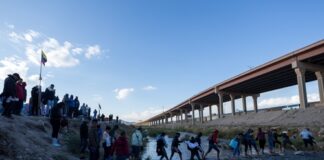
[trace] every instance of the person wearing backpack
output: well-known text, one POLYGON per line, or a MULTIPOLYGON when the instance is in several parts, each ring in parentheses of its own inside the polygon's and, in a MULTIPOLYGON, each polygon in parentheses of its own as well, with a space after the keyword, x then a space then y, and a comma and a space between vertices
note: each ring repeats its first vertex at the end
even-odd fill
POLYGON ((240 143, 243 136, 243 134, 241 133, 237 135, 236 136, 236 137, 231 140, 229 146, 230 144, 230 146, 233 150, 233 158, 235 158, 237 156, 238 159, 240 155, 240 144, 242 143, 240 143))
POLYGON ((197 160, 201 160, 199 153, 199 150, 201 150, 201 147, 200 147, 198 142, 196 141, 194 137, 191 137, 190 141, 185 141, 185 142, 187 145, 187 147, 191 154, 190 159, 190 160, 194 160, 194 157, 196 157, 199 159, 197 160))
POLYGON ((220 151, 218 147, 218 134, 219 132, 216 128, 215 131, 210 135, 208 139, 209 143, 209 147, 206 153, 203 157, 204 159, 212 149, 215 149, 217 152, 217 159, 221 159, 219 157, 220 151))
POLYGON ((157 140, 156 151, 158 156, 162 156, 160 158, 160 160, 163 160, 163 158, 167 158, 165 159, 169 160, 165 148, 167 148, 167 144, 165 140, 165 133, 163 132, 158 136, 157 140))

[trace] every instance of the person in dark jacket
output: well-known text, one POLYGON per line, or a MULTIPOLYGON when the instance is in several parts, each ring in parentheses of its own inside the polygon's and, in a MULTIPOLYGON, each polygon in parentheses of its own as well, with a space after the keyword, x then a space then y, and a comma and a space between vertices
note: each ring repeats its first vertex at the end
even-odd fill
POLYGON ((262 154, 264 154, 264 150, 266 141, 266 134, 265 136, 266 133, 261 130, 263 129, 259 128, 258 127, 258 131, 257 135, 256 140, 258 140, 260 149, 262 154))
POLYGON ((85 150, 87 146, 88 134, 88 123, 85 119, 85 122, 84 120, 80 127, 80 132, 81 148, 81 152, 82 154, 85 153, 85 150))
POLYGON ((116 160, 126 160, 129 156, 130 152, 129 151, 129 144, 126 136, 126 132, 124 131, 122 131, 120 135, 114 144, 115 153, 116 155, 116 160))
POLYGON ((52 145, 56 147, 58 147, 61 145, 58 142, 58 135, 60 128, 62 115, 61 114, 61 110, 64 106, 64 103, 61 102, 59 103, 55 106, 53 107, 51 111, 50 122, 52 126, 52 145))
POLYGON ((47 88, 46 88, 45 92, 44 97, 46 104, 46 116, 50 115, 50 111, 53 106, 54 106, 55 94, 54 84, 52 84, 47 88))
POLYGON ((98 160, 99 158, 99 143, 100 143, 98 135, 97 123, 98 123, 96 119, 95 119, 93 120, 92 121, 91 128, 89 132, 89 149, 90 153, 89 160, 98 160))
POLYGON ((38 99, 39 99, 40 86, 34 86, 31 91, 32 101, 32 115, 34 116, 38 116, 39 114, 39 103, 38 99))
POLYGON ((171 153, 170 160, 171 160, 174 154, 174 153, 178 153, 180 158, 180 160, 182 160, 182 153, 179 148, 180 143, 184 141, 180 141, 180 139, 179 141, 180 133, 176 133, 175 137, 173 139, 171 146, 171 153))
POLYGON ((74 100, 74 106, 75 104, 74 109, 73 117, 78 117, 79 115, 79 111, 80 103, 78 99, 78 96, 76 96, 74 100))
POLYGON ((4 99, 3 100, 3 104, 4 110, 2 114, 4 116, 10 118, 12 118, 11 115, 12 110, 16 101, 18 101, 17 97, 16 88, 16 83, 20 78, 19 74, 15 73, 11 75, 10 75, 6 78, 4 82, 4 86, 2 95, 4 99))

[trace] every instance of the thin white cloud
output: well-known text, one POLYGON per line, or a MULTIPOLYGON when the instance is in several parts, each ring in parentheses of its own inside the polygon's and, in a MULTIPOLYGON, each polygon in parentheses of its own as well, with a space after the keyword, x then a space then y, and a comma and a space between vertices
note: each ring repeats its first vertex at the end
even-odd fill
POLYGON ((26 61, 14 56, 10 57, 5 57, 5 58, 0 60, 0 79, 3 80, 7 77, 8 74, 18 73, 22 78, 25 78, 27 74, 28 69, 27 63, 26 61))
POLYGON ((28 30, 30 31, 25 32, 27 33, 19 34, 13 31, 8 34, 10 38, 10 40, 16 43, 21 42, 19 41, 24 41, 31 42, 35 39, 33 38, 36 38, 40 36, 40 33, 33 30, 28 30))
POLYGON ((15 27, 15 25, 6 23, 4 24, 10 29, 14 29, 15 27))
POLYGON ((147 85, 149 86, 146 86, 142 89, 148 91, 156 90, 158 88, 151 85, 147 85))
POLYGON ((126 88, 118 89, 118 88, 113 91, 117 94, 116 97, 117 100, 122 100, 128 97, 131 92, 134 92, 134 88, 126 88))
POLYGON ((94 46, 89 46, 87 49, 86 54, 85 52, 85 57, 89 59, 93 57, 94 56, 99 56, 101 54, 101 50, 99 45, 92 45, 94 46))
POLYGON ((37 84, 39 81, 39 75, 35 74, 28 77, 28 79, 29 81, 35 84, 37 84))
POLYGON ((24 40, 24 37, 23 36, 16 33, 16 32, 12 32, 8 34, 9 38, 12 42, 18 43, 19 41, 24 40))
POLYGON ((50 78, 54 78, 55 77, 54 74, 50 73, 48 73, 47 72, 46 77, 50 78))
POLYGON ((164 108, 155 107, 151 107, 146 110, 138 112, 132 112, 128 114, 121 116, 122 119, 130 122, 137 122, 146 120, 150 118, 155 115, 159 114, 166 110, 170 109, 172 107, 167 107, 163 109, 164 108))
POLYGON ((11 41, 19 45, 17 46, 23 47, 27 56, 27 59, 37 65, 40 65, 40 58, 41 50, 45 51, 48 60, 45 67, 54 67, 58 68, 65 67, 72 67, 76 66, 80 64, 79 55, 84 54, 87 59, 89 59, 95 56, 98 56, 102 54, 101 47, 98 45, 88 46, 87 48, 79 47, 73 47, 72 43, 67 41, 61 42, 54 38, 49 37, 39 32, 32 30, 27 30, 26 32, 18 33, 14 31, 10 31, 8 34, 10 41, 11 41))
MULTIPOLYGON (((279 106, 290 105, 295 104, 299 104, 299 96, 297 95, 293 95, 295 96, 288 97, 284 97, 272 98, 261 100, 258 105, 263 108, 279 106)), ((319 100, 319 95, 316 93, 312 93, 307 95, 308 102, 320 101, 319 100)))
POLYGON ((35 64, 39 65, 40 64, 40 60, 41 50, 44 49, 44 51, 47 57, 47 61, 46 66, 49 67, 54 67, 58 68, 63 67, 72 67, 77 65, 80 63, 78 59, 73 56, 71 52, 72 45, 71 43, 67 41, 63 43, 63 45, 60 44, 57 39, 52 38, 48 38, 40 44, 39 45, 35 45, 31 44, 26 46, 26 53, 29 60, 35 64))
POLYGON ((72 48, 72 52, 74 55, 78 55, 82 53, 83 51, 83 49, 81 48, 74 48, 73 50, 72 48))
POLYGON ((28 31, 28 32, 24 34, 24 37, 26 41, 31 42, 32 42, 34 38, 37 38, 40 34, 41 33, 31 30, 28 31))

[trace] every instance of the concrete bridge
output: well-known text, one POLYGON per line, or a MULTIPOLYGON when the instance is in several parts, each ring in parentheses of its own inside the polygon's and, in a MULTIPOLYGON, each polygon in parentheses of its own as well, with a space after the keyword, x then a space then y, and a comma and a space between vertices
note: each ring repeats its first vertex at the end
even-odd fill
POLYGON ((306 82, 317 80, 319 89, 320 105, 324 105, 324 39, 317 42, 292 52, 238 75, 213 86, 189 98, 176 106, 141 123, 141 125, 157 125, 173 123, 174 118, 177 123, 188 122, 189 118, 192 125, 202 123, 207 120, 213 120, 212 106, 217 106, 217 118, 224 118, 224 108, 223 104, 230 101, 231 115, 237 114, 235 104, 235 100, 242 99, 243 113, 247 113, 246 97, 252 97, 253 101, 253 111, 258 113, 258 98, 260 94, 266 92, 290 86, 297 85, 299 94, 300 103, 299 108, 302 109, 309 107, 309 104, 307 100, 306 82), (209 110, 209 117, 204 118, 203 111, 207 107, 209 110), (198 110, 198 115, 195 115, 195 110, 198 110))

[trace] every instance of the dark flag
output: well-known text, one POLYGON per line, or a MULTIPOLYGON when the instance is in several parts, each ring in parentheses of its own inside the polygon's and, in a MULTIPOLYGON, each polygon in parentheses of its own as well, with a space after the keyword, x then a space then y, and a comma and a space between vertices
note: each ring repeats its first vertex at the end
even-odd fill
POLYGON ((47 63, 47 58, 43 50, 41 52, 41 63, 45 66, 46 61, 47 63))

